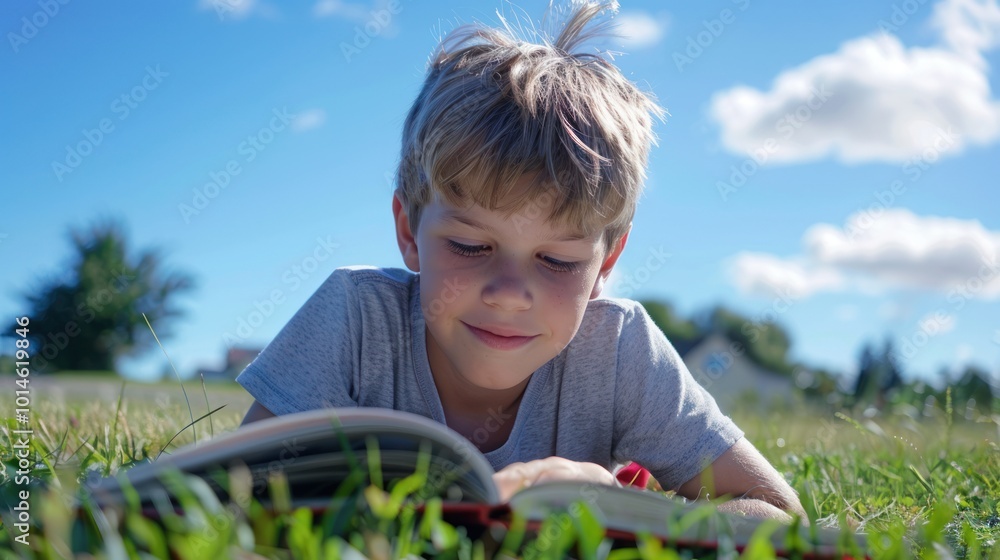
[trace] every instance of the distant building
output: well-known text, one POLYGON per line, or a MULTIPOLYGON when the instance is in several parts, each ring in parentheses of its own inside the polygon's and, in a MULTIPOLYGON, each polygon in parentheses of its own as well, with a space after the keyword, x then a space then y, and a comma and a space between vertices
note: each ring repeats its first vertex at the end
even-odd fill
POLYGON ((214 370, 202 369, 198 370, 197 374, 203 377, 206 382, 229 382, 234 381, 237 375, 248 365, 255 359, 262 349, 258 348, 248 348, 232 347, 227 350, 225 366, 223 370, 214 370))
POLYGON ((788 402, 799 392, 792 378, 760 367, 748 358, 744 349, 721 334, 712 333, 685 346, 678 346, 678 352, 696 380, 713 396, 723 412, 729 414, 740 408, 753 407, 765 407, 777 403, 788 402))

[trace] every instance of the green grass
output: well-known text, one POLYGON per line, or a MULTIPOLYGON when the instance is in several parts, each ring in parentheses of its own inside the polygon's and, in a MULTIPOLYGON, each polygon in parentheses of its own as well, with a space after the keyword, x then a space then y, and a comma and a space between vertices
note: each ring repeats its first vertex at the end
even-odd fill
MULTIPOLYGON (((827 527, 846 526, 867 533, 872 558, 959 558, 1000 560, 1000 416, 956 421, 942 409, 904 410, 866 418, 861 414, 803 410, 773 411, 734 418, 754 443, 797 490, 814 524, 827 527)), ((263 558, 403 558, 421 556, 460 558, 557 558, 569 551, 581 558, 686 558, 684 554, 645 540, 635 549, 607 550, 607 543, 593 536, 594 523, 585 507, 552 517, 547 523, 560 528, 558 543, 542 542, 516 528, 506 534, 473 540, 464 530, 441 521, 433 501, 421 517, 396 489, 359 488, 352 513, 316 520, 311 512, 278 508, 272 513, 249 501, 213 502, 198 484, 189 481, 179 485, 180 498, 191 506, 159 527, 133 513, 90 526, 88 537, 96 557, 263 558)), ((169 450, 195 441, 195 430, 184 426, 224 402, 229 405, 196 424, 199 441, 236 428, 250 400, 237 388, 189 383, 190 411, 182 398, 163 396, 176 388, 176 382, 155 389, 129 384, 111 401, 47 400, 40 390, 31 406, 34 451, 38 454, 33 476, 46 481, 51 491, 41 499, 39 490, 32 490, 32 520, 42 526, 31 531, 31 551, 13 541, 14 527, 0 533, 0 556, 65 557, 84 540, 80 529, 71 535, 69 500, 81 480, 89 476, 108 475, 157 456, 170 441, 169 450)), ((10 424, 0 436, 4 467, 0 496, 16 503, 16 459, 10 424)), ((743 556, 768 558, 768 547, 761 545, 743 556)), ((235 473, 232 484, 242 484, 235 473)))
POLYGON ((794 418, 746 418, 738 421, 758 447, 799 492, 804 505, 822 524, 846 523, 868 534, 875 553, 889 553, 901 542, 910 549, 945 547, 957 557, 1000 558, 1000 449, 997 444, 1000 417, 980 417, 977 422, 950 423, 942 410, 918 419, 902 414, 860 421, 840 412, 818 418, 801 415, 794 418), (783 448, 777 445, 778 437, 785 440, 783 448))

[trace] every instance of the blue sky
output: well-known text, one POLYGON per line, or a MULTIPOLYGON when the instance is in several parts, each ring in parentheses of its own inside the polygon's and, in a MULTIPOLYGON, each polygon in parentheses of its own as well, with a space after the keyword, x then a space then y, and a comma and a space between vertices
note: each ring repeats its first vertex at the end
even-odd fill
MULTIPOLYGON (((862 342, 892 336, 903 353, 906 374, 932 380, 971 361, 1000 376, 1000 263, 1000 208, 1000 103, 996 98, 1000 13, 996 0, 886 1, 809 4, 739 0, 692 3, 625 0, 616 19, 623 36, 590 46, 612 50, 623 73, 654 94, 670 113, 651 158, 647 188, 610 288, 613 295, 665 298, 686 315, 721 302, 756 320, 776 319, 792 333, 794 359, 852 374, 862 342)), ((0 317, 24 313, 22 297, 42 276, 64 270, 69 255, 66 230, 102 216, 122 217, 136 246, 162 248, 169 264, 197 276, 198 289, 182 301, 187 313, 165 345, 182 374, 221 364, 227 335, 250 345, 265 345, 334 268, 355 263, 402 267, 392 228, 390 203, 401 125, 439 36, 460 23, 497 21, 495 11, 540 20, 546 2, 386 2, 222 0, 114 5, 36 0, 4 4, 5 147, 0 153, 4 211, 0 217, 0 317)), ((158 350, 122 364, 127 376, 146 379, 167 365, 158 350)))

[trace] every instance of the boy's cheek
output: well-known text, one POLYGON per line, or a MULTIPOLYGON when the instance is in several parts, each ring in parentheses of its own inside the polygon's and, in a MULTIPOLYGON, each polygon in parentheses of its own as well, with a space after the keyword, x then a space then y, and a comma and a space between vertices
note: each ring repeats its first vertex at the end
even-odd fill
POLYGON ((427 322, 431 322, 446 316, 453 316, 456 311, 475 291, 477 284, 470 276, 451 271, 445 272, 431 269, 425 273, 421 273, 421 305, 427 322))

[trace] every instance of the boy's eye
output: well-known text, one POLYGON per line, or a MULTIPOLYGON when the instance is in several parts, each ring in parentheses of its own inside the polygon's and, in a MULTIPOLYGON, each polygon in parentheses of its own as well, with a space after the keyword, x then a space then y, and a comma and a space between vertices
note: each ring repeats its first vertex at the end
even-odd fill
POLYGON ((450 250, 460 255, 469 257, 480 256, 490 249, 488 245, 467 245, 451 240, 447 240, 448 246, 450 250))
MULTIPOLYGON (((485 256, 490 250, 490 245, 470 245, 461 243, 448 239, 447 243, 449 250, 459 255, 467 257, 474 257, 485 256)), ((545 267, 557 272, 575 272, 578 268, 578 263, 563 261, 546 256, 542 256, 541 259, 545 267)))
POLYGON ((560 272, 573 272, 577 270, 577 263, 561 261, 550 257, 542 257, 543 260, 546 266, 553 270, 560 272))

